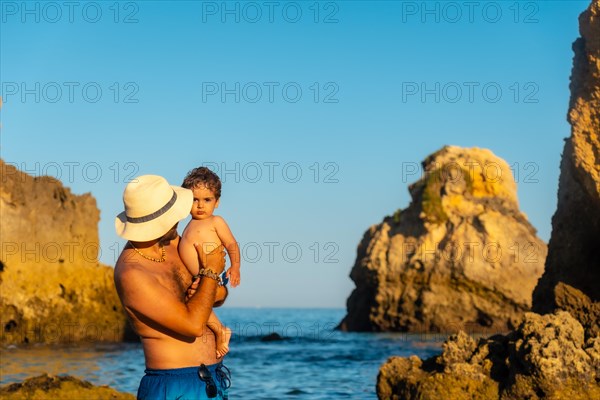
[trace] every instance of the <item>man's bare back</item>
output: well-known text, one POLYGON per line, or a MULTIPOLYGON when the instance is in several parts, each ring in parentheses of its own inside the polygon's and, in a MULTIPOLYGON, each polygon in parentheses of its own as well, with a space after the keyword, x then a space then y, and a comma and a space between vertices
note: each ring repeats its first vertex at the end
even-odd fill
MULTIPOLYGON (((191 284, 192 277, 180 259, 177 249, 179 241, 179 236, 164 246, 166 253, 165 262, 159 263, 143 258, 130 247, 124 249, 116 264, 115 271, 115 284, 136 333, 141 337, 147 368, 158 369, 169 369, 196 366, 202 363, 213 364, 219 361, 216 356, 214 335, 210 329, 203 328, 199 331, 197 321, 188 321, 180 316, 189 317, 186 305, 186 290, 191 284)), ((204 279, 202 284, 215 285, 208 279, 204 279)), ((206 308, 209 314, 213 303, 209 301, 206 308)))

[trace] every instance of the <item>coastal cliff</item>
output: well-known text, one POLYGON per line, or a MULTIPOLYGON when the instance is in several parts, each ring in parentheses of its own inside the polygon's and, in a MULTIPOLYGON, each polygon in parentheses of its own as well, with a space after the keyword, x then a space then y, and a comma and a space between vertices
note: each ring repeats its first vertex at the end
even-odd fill
POLYGON ((2 344, 119 341, 130 331, 113 283, 113 269, 98 262, 99 243, 97 226, 100 216, 95 200, 90 194, 74 195, 57 180, 49 177, 33 177, 19 171, 15 167, 0 160, 2 183, 0 193, 0 218, 2 222, 0 230, 1 249, 0 258, 0 323, 2 344))
POLYGON ((600 245, 600 2, 594 1, 590 8, 581 14, 579 19, 581 36, 573 43, 574 57, 570 86, 571 92, 570 107, 567 118, 572 128, 570 137, 566 140, 562 156, 558 195, 558 205, 552 221, 552 231, 545 271, 533 294, 533 308, 536 313, 548 313, 560 308, 573 314, 594 316, 588 320, 596 322, 595 326, 584 322, 584 326, 595 330, 596 334, 600 333, 597 323, 600 316, 600 245), (581 302, 586 295, 591 302, 581 302))
POLYGON ((538 399, 545 398, 579 400, 600 398, 600 332, 599 323, 600 253, 598 249, 600 230, 600 0, 593 0, 590 6, 579 18, 581 38, 574 43, 575 56, 571 79, 571 98, 568 119, 572 127, 571 135, 566 141, 562 157, 558 196, 558 207, 553 219, 553 228, 544 272, 533 294, 533 311, 547 314, 526 313, 516 330, 504 335, 497 335, 476 341, 461 331, 449 338, 443 346, 443 354, 426 360, 413 356, 408 358, 392 357, 380 368, 377 385, 377 394, 380 399, 413 399, 436 398, 469 399, 538 399))
POLYGON ((531 294, 542 272, 547 249, 524 214, 519 211, 516 186, 510 169, 506 162, 485 149, 446 146, 430 156, 422 163, 424 173, 421 179, 409 187, 412 200, 408 208, 397 212, 366 232, 358 248, 356 262, 350 275, 357 287, 347 301, 348 313, 339 326, 342 330, 363 331, 455 332, 460 329, 506 331, 531 307, 531 294))

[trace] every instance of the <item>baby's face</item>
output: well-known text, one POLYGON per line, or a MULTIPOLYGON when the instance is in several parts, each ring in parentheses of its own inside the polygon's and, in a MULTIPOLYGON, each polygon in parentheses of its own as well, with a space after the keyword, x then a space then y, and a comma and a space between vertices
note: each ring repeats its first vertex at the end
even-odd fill
POLYGON ((219 201, 215 197, 213 191, 209 189, 204 186, 200 186, 193 189, 193 203, 191 212, 192 218, 200 220, 209 218, 213 215, 214 209, 218 207, 219 201))

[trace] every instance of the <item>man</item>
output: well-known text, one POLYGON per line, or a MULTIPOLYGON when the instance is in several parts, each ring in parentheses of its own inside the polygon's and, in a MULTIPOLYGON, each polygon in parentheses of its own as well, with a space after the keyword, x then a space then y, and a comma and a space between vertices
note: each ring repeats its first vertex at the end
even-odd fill
POLYGON ((216 357, 215 337, 211 330, 205 327, 211 312, 220 275, 225 266, 223 246, 206 255, 198 247, 201 264, 201 276, 192 282, 192 278, 180 258, 178 252, 179 237, 176 230, 177 222, 189 215, 194 197, 191 190, 169 185, 163 177, 152 175, 145 175, 137 178, 127 185, 123 195, 125 211, 116 217, 115 226, 117 233, 128 241, 115 266, 114 279, 119 296, 136 333, 140 336, 145 356, 146 372, 138 390, 138 399, 199 399, 210 398, 227 399, 227 389, 230 383, 228 371, 216 357))

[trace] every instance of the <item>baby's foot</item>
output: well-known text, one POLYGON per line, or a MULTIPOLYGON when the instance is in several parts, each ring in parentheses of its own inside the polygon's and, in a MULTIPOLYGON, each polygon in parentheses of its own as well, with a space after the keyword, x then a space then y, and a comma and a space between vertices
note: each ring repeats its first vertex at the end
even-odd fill
POLYGON ((225 356, 229 351, 229 344, 232 333, 231 329, 225 327, 221 327, 223 328, 219 329, 216 335, 216 350, 217 358, 221 358, 225 356))

